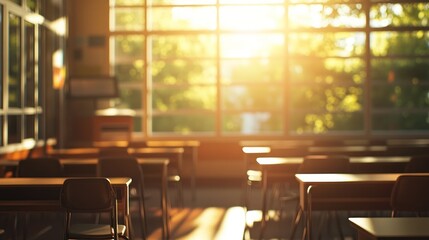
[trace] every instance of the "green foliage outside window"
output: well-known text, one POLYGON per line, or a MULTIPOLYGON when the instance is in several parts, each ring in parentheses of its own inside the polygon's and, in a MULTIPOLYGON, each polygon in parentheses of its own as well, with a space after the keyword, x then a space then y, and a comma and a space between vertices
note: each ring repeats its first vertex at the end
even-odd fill
POLYGON ((411 3, 394 2, 370 3, 368 23, 364 4, 347 1, 292 0, 285 4, 279 0, 262 1, 254 0, 215 1, 179 0, 152 0, 147 3, 147 16, 143 16, 144 1, 117 0, 115 29, 128 30, 127 34, 112 32, 115 49, 113 57, 115 72, 120 80, 124 104, 141 112, 139 124, 147 123, 148 129, 136 128, 149 134, 173 134, 184 135, 204 133, 217 136, 267 134, 286 134, 292 136, 321 134, 383 134, 387 131, 397 133, 429 130, 429 3, 424 1, 411 3), (130 15, 127 5, 134 6, 130 15), (138 91, 148 91, 142 95, 138 91))

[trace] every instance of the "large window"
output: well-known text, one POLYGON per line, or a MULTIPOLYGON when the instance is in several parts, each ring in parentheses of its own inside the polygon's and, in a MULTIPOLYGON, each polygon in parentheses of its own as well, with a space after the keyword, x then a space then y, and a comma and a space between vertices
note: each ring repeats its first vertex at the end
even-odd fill
POLYGON ((319 0, 151 0, 111 0, 111 68, 120 81, 121 98, 116 105, 134 109, 137 113, 134 130, 147 136, 257 136, 284 136, 289 137, 323 135, 354 136, 379 136, 405 134, 416 135, 429 133, 429 20, 429 5, 427 1, 351 0, 324 1, 319 0))
POLYGON ((32 147, 50 138, 58 137, 54 134, 46 134, 44 124, 50 124, 50 129, 55 129, 55 123, 59 119, 52 119, 47 123, 43 119, 47 117, 46 112, 53 114, 58 110, 51 107, 49 111, 44 111, 47 107, 44 100, 53 92, 52 81, 53 72, 51 59, 53 52, 43 44, 50 44, 49 33, 54 33, 56 39, 60 38, 55 32, 53 21, 46 20, 42 15, 50 12, 47 6, 62 7, 61 1, 53 0, 40 1, 36 0, 1 1, 0 8, 0 70, 1 92, 0 103, 0 152, 32 147), (43 6, 45 13, 39 12, 43 6))

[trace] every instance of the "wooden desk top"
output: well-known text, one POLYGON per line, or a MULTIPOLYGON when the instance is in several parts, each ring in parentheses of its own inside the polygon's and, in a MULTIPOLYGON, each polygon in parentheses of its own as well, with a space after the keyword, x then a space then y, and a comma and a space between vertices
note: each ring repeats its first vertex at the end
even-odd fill
MULTIPOLYGON (((328 183, 350 183, 357 182, 355 183, 374 182, 380 182, 378 183, 387 182, 394 182, 399 176, 405 174, 391 173, 378 173, 376 174, 295 174, 296 179, 300 182, 305 184, 328 183)), ((423 174, 428 176, 429 174, 423 174)))
POLYGON ((130 148, 128 149, 128 153, 133 154, 160 154, 174 153, 181 154, 184 152, 184 148, 180 147, 140 147, 138 148, 130 148))
POLYGON ((375 239, 399 239, 422 238, 429 239, 429 218, 407 218, 409 217, 391 218, 381 217, 379 218, 349 218, 351 225, 359 231, 362 231, 366 233, 371 235, 375 239))
MULTIPOLYGON (((62 186, 65 180, 66 179, 70 177, 63 177, 61 178, 0 178, 0 186, 16 187, 23 186, 62 186)), ((112 185, 119 185, 123 184, 128 185, 131 183, 132 179, 130 178, 118 178, 114 177, 116 178, 109 178, 110 181, 112 185)))
POLYGON ((245 147, 242 147, 242 149, 243 153, 248 154, 254 154, 267 153, 271 152, 271 148, 269 147, 261 147, 253 146, 255 147, 249 146, 245 147))
MULTIPOLYGON (((376 157, 369 156, 367 157, 350 157, 350 163, 392 163, 396 162, 401 163, 408 162, 410 159, 410 157, 376 157)), ((303 157, 258 157, 256 161, 261 165, 279 165, 294 164, 298 164, 302 163, 303 159, 303 157)))
POLYGON ((152 147, 198 147, 200 146, 200 142, 195 140, 164 140, 166 141, 161 140, 157 141, 156 140, 146 141, 147 146, 152 147))
MULTIPOLYGON (((61 164, 68 165, 96 165, 100 159, 96 158, 63 158, 65 159, 60 159, 61 164)), ((166 158, 137 158, 139 164, 146 165, 165 165, 169 164, 170 159, 166 158)), ((0 165, 5 166, 18 166, 19 162, 19 160, 14 160, 0 159, 0 165)))

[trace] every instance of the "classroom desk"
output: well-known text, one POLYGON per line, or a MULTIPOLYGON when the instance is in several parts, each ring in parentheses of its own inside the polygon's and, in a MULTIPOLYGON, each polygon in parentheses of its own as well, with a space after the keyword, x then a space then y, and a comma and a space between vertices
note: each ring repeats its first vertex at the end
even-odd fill
MULTIPOLYGON (((266 224, 267 201, 268 183, 268 179, 277 175, 281 175, 285 178, 293 177, 303 160, 303 157, 258 157, 256 160, 261 167, 262 171, 262 209, 261 231, 260 235, 262 237, 266 224)), ((409 161, 410 157, 378 157, 368 156, 366 157, 351 157, 350 160, 352 166, 357 172, 361 171, 366 172, 376 172, 377 169, 381 169, 386 170, 388 165, 394 165, 394 169, 402 172, 403 166, 409 161), (375 165, 375 167, 370 165, 375 165)))
POLYGON ((357 232, 358 240, 386 240, 393 239, 397 240, 402 239, 406 240, 415 239, 429 239, 429 218, 423 217, 419 218, 407 217, 394 218, 384 217, 380 217, 376 218, 349 218, 349 221, 354 228, 355 228, 357 232))
MULTIPOLYGON (((0 211, 4 212, 31 211, 64 211, 61 207, 60 198, 60 194, 63 183, 66 178, 0 178, 0 211)), ((129 208, 129 186, 132 180, 129 178, 109 178, 114 189, 118 200, 118 210, 123 213, 123 221, 127 229, 127 235, 129 235, 131 224, 131 220, 129 208)))
MULTIPOLYGON (((163 238, 168 239, 170 235, 170 219, 169 215, 168 192, 168 185, 167 181, 168 177, 168 169, 169 159, 165 158, 138 158, 138 162, 142 169, 145 178, 158 178, 160 182, 161 188, 160 194, 161 200, 162 217, 163 227, 163 238)), ((95 165, 98 163, 98 159, 60 159, 61 163, 65 166, 75 165, 95 165)))
MULTIPOLYGON (((306 225, 304 233, 310 238, 312 227, 312 220, 311 218, 313 210, 344 210, 348 211, 359 210, 365 211, 378 210, 391 210, 390 203, 391 192, 396 180, 402 174, 396 173, 386 173, 382 174, 297 174, 295 175, 299 185, 300 206, 300 210, 303 214, 306 221, 306 225)), ((429 175, 420 173, 414 175, 429 175)))
MULTIPOLYGON (((140 165, 144 174, 146 171, 145 177, 159 179, 160 185, 161 209, 162 209, 163 235, 164 239, 168 239, 170 232, 169 203, 168 205, 168 185, 167 181, 168 175, 168 171, 167 167, 169 163, 169 159, 165 158, 138 158, 138 162, 140 165)), ((96 172, 95 173, 96 166, 98 162, 98 158, 67 158, 65 159, 60 159, 61 164, 65 167, 76 167, 78 168, 82 166, 87 167, 91 167, 93 171, 91 176, 95 176, 96 172)), ((7 166, 17 166, 19 161, 2 159, 0 161, 0 165, 7 166)), ((9 178, 12 179, 22 179, 20 178, 9 178)))
POLYGON ((191 199, 194 204, 196 201, 196 183, 198 158, 198 149, 200 145, 200 142, 195 140, 150 140, 146 142, 146 143, 148 147, 180 147, 185 149, 185 151, 190 152, 191 156, 190 158, 191 162, 191 174, 190 178, 191 192, 191 199))

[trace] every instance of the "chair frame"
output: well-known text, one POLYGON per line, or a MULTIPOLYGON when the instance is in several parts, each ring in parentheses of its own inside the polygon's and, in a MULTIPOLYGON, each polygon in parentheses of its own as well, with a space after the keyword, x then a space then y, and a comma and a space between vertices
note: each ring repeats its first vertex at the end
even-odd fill
POLYGON ((118 224, 118 215, 117 198, 108 178, 91 177, 87 178, 70 178, 65 180, 61 192, 61 205, 66 211, 64 239, 66 240, 71 239, 117 239, 121 238, 128 239, 124 234, 126 230, 126 226, 118 224), (82 224, 72 223, 72 215, 75 213, 101 213, 104 212, 109 212, 110 218, 110 224, 82 224), (75 202, 71 202, 70 196, 68 191, 77 191, 83 186, 87 186, 91 183, 95 185, 92 186, 97 188, 99 191, 101 186, 105 194, 95 201, 101 204, 96 207, 90 207, 91 203, 94 204, 94 195, 90 199, 82 194, 72 194, 75 202), (104 233, 100 235, 80 233, 72 228, 81 228, 83 231, 91 229, 96 230, 101 227, 110 227, 110 234, 104 233), (103 197, 107 199, 102 200, 103 197))

